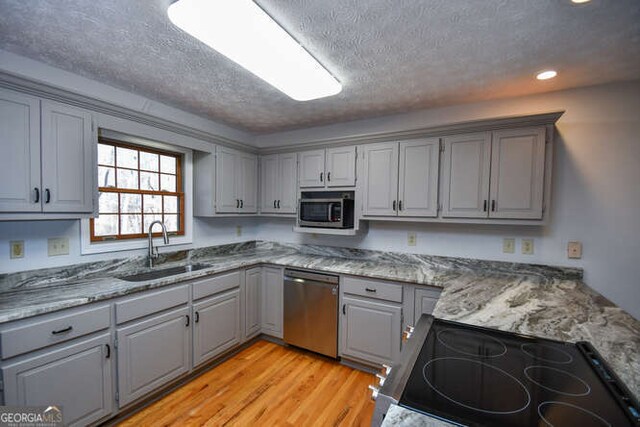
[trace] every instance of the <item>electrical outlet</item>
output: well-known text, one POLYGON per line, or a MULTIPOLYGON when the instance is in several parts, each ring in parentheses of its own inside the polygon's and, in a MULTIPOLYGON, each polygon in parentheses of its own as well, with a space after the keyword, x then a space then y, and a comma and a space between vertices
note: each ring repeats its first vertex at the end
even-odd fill
POLYGON ((236 236, 240 237, 241 235, 242 237, 242 227, 241 225, 237 225, 236 228, 236 236))
POLYGON ((567 246, 568 258, 573 259, 581 259, 582 255, 582 243, 578 241, 570 241, 567 246))
POLYGON ((503 250, 502 248, 503 253, 511 253, 511 254, 515 253, 515 238, 504 238, 503 241, 503 250))
POLYGON ((13 259, 23 258, 24 256, 24 241, 20 240, 22 241, 10 241, 10 258, 13 259))
POLYGON ((67 255, 69 254, 69 239, 65 237, 59 238, 48 238, 48 257, 54 256, 67 255))
POLYGON ((408 240, 407 242, 408 246, 416 246, 417 241, 417 237, 415 232, 409 232, 408 235, 408 240))
POLYGON ((534 254, 534 240, 532 239, 522 239, 521 246, 521 253, 526 255, 530 255, 534 254))

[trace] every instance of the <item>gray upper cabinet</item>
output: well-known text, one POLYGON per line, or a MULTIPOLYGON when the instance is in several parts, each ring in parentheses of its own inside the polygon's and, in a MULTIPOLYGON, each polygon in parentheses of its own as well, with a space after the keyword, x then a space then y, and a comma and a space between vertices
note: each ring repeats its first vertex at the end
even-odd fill
POLYGON ((188 307, 186 306, 165 313, 118 328, 117 333, 117 340, 119 405, 121 407, 143 396, 164 384, 190 371, 191 345, 191 330, 190 326, 192 322, 188 307))
POLYGON ((544 178, 545 156, 545 128, 532 128, 495 131, 492 136, 491 184, 490 189, 490 218, 541 219, 543 212, 544 178))
POLYGON ((96 137, 92 128, 92 116, 88 111, 56 102, 44 100, 3 89, 0 93, 0 131, 3 139, 0 145, 0 178, 3 184, 0 190, 0 212, 27 213, 39 212, 52 213, 92 213, 94 209, 95 178, 97 165, 96 152, 96 137))
POLYGON ((62 406, 65 426, 86 426, 110 415, 113 410, 112 367, 113 354, 110 345, 110 334, 105 333, 96 337, 65 346, 12 364, 5 365, 1 370, 4 383, 4 404, 12 406, 47 406, 51 405, 62 406))
POLYGON ((40 181, 41 168, 40 163, 40 102, 38 98, 7 90, 1 89, 0 94, 0 180, 0 212, 41 212, 40 181))
POLYGON ((275 267, 263 267, 262 292, 261 296, 262 300, 261 314, 262 322, 262 332, 266 334, 281 338, 283 333, 283 269, 275 267))
POLYGON ((257 266, 256 268, 248 269, 245 274, 245 320, 244 325, 245 329, 244 334, 244 338, 247 339, 259 334, 261 330, 261 308, 262 268, 257 266))
POLYGON ((442 216, 456 218, 534 219, 541 219, 543 215, 544 185, 545 179, 545 127, 535 127, 504 130, 448 137, 444 139, 444 146, 442 184, 442 216))
POLYGON ((197 303, 193 307, 193 318, 194 322, 193 335, 194 367, 220 354, 241 342, 240 289, 236 288, 232 290, 212 297, 197 303))
POLYGON ((346 147, 337 147, 324 150, 315 150, 298 153, 299 171, 298 183, 300 188, 321 188, 344 187, 353 187, 356 183, 356 146, 348 146, 346 147))
POLYGON ((366 145, 362 148, 364 152, 363 210, 365 216, 394 216, 417 217, 437 217, 439 153, 439 140, 435 138, 411 140, 400 142, 391 142, 366 145))
POLYGON ((257 156, 253 154, 247 153, 224 147, 218 146, 216 152, 216 213, 253 213, 257 212, 257 182, 258 178, 257 173, 257 156))
POLYGON ((454 136, 444 138, 444 149, 442 175, 442 217, 470 218, 488 218, 488 203, 490 176, 491 148, 491 132, 478 133, 454 136))
POLYGON ((96 146, 92 130, 92 117, 87 111, 50 101, 42 101, 42 175, 43 197, 43 212, 92 212, 94 191, 96 187, 95 178, 97 165, 96 146))
POLYGON ((297 162, 295 153, 285 153, 287 154, 261 156, 261 196, 260 211, 263 213, 277 213, 288 214, 296 212, 296 192, 297 188, 296 184, 297 162))

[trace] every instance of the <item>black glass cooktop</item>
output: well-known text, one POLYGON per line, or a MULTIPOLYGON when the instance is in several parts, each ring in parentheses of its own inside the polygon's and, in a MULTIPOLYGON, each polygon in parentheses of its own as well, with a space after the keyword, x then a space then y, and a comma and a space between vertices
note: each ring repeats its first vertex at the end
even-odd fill
POLYGON ((399 404, 440 419, 466 426, 568 426, 572 427, 609 426, 640 426, 637 403, 588 343, 571 344, 525 336, 435 319, 405 387, 399 404))

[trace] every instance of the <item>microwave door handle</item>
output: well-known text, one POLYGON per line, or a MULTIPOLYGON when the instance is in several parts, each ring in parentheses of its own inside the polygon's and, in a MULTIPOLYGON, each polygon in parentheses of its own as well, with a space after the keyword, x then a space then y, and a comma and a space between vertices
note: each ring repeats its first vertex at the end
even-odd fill
POLYGON ((327 218, 328 222, 332 222, 332 205, 333 207, 334 203, 328 203, 328 213, 327 218))

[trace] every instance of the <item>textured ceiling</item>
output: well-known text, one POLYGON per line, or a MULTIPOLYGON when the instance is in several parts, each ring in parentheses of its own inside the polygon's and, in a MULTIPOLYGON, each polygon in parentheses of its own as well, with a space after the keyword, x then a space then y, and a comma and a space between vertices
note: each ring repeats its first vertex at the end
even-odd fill
POLYGON ((296 102, 171 25, 165 13, 171 0, 0 0, 0 48, 56 66, 258 134, 451 104, 640 78, 640 0, 596 0, 579 6, 563 0, 256 0, 343 83, 343 91, 337 96, 306 102, 296 102), (534 73, 545 68, 557 68, 560 77, 543 83, 533 79, 534 73))

